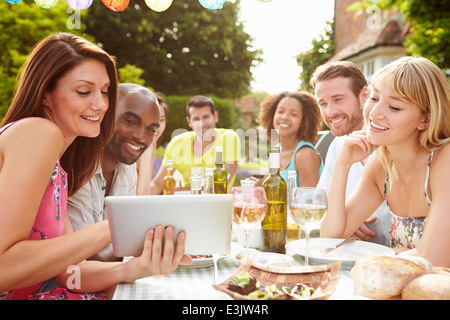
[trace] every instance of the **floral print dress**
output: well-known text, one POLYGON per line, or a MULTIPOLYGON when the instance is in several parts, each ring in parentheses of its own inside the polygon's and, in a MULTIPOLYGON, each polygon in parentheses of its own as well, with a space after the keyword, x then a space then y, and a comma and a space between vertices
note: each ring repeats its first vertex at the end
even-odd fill
MULTIPOLYGON (((36 216, 34 224, 30 232, 28 240, 34 240, 38 241, 62 236, 64 232, 64 223, 66 216, 68 190, 67 183, 67 174, 60 165, 59 161, 57 161, 53 172, 46 189, 36 216)), ((62 287, 58 286, 48 291, 40 293, 40 289, 44 282, 24 288, 0 293, 0 299, 29 300, 63 300, 106 299, 106 293, 94 293, 82 294, 74 293, 62 287)), ((0 129, 0 134, 9 127, 13 122, 0 129)))
MULTIPOLYGON (((389 209, 391 216, 391 227, 389 232, 390 238, 390 244, 391 248, 402 247, 412 249, 418 246, 426 223, 427 217, 402 217, 396 215, 389 209)), ((432 205, 427 192, 431 161, 434 153, 432 152, 429 158, 424 188, 424 194, 429 205, 432 205)), ((386 189, 387 191, 388 174, 385 179, 384 190, 384 197, 387 203, 386 189)))

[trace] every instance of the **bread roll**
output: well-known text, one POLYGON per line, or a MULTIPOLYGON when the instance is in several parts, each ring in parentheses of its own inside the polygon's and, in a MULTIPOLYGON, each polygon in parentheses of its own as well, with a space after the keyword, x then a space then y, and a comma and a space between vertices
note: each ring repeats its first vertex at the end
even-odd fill
POLYGON ((433 273, 443 274, 449 276, 450 276, 450 270, 449 268, 441 267, 437 267, 433 266, 433 273))
POLYGON ((450 300, 450 275, 440 274, 426 274, 415 279, 408 283, 404 288, 402 292, 402 299, 407 300, 450 300))
POLYGON ((357 261, 351 271, 351 276, 354 281, 354 294, 373 299, 387 299, 400 296, 405 285, 414 279, 429 272, 432 272, 432 267, 426 259, 416 257, 382 256, 368 256, 357 261))

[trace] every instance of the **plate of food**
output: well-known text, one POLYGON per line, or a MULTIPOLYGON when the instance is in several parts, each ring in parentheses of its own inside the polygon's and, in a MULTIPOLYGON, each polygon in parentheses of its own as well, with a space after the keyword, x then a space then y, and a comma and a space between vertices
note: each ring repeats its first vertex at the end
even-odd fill
POLYGON ((238 268, 235 273, 222 283, 217 285, 212 285, 216 290, 224 292, 236 300, 298 300, 302 299, 315 300, 321 300, 329 298, 335 291, 340 277, 341 262, 336 262, 326 265, 302 267, 281 267, 265 265, 257 265, 246 262, 238 268))
MULTIPOLYGON (((342 246, 325 255, 321 254, 322 249, 333 247, 345 239, 327 238, 313 238, 309 240, 309 260, 311 264, 327 264, 336 261, 341 261, 343 266, 353 266, 357 260, 363 257, 375 255, 395 255, 394 249, 378 244, 370 242, 357 240, 342 246)), ((305 238, 287 243, 286 246, 287 253, 290 255, 296 255, 305 256, 305 238)))
MULTIPOLYGON (((193 261, 191 265, 180 265, 179 268, 183 268, 187 269, 192 268, 201 268, 206 267, 213 266, 214 262, 213 261, 212 255, 192 255, 193 261)), ((242 245, 236 242, 232 241, 230 247, 230 251, 229 253, 220 255, 219 258, 220 259, 227 257, 234 257, 245 248, 242 245)))

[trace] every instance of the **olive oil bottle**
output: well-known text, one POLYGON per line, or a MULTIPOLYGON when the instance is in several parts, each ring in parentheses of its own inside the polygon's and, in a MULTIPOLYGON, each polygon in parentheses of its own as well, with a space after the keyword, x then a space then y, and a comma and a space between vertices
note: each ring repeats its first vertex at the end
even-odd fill
POLYGON ((175 192, 175 179, 173 175, 175 170, 174 169, 172 164, 172 160, 168 160, 167 162, 166 175, 164 178, 164 187, 163 194, 166 195, 173 195, 175 192))
POLYGON ((286 183, 280 174, 280 147, 276 146, 277 147, 271 147, 269 158, 269 175, 263 182, 262 186, 265 190, 267 199, 267 211, 265 217, 262 222, 262 240, 261 247, 262 251, 281 253, 286 253, 285 247, 287 239, 287 217, 286 194, 286 183))
POLYGON ((226 194, 227 192, 227 175, 228 177, 227 171, 224 165, 223 164, 223 148, 219 146, 215 148, 216 156, 216 160, 215 167, 213 172, 214 186, 214 194, 226 194))

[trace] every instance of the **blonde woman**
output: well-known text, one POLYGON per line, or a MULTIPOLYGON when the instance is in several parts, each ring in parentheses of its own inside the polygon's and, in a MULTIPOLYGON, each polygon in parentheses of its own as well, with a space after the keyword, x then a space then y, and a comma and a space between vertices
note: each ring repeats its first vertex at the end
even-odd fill
POLYGON ((344 238, 350 236, 386 198, 393 219, 390 231, 391 246, 398 252, 424 257, 437 266, 450 267, 450 198, 448 192, 450 188, 450 85, 445 75, 436 65, 424 58, 405 57, 391 63, 378 71, 372 80, 370 96, 365 105, 366 126, 363 130, 352 133, 348 138, 336 162, 328 194, 329 200, 328 214, 322 224, 321 237, 344 238), (349 199, 345 201, 345 183, 350 166, 376 150, 377 157, 371 157, 367 164, 358 187, 349 199))

